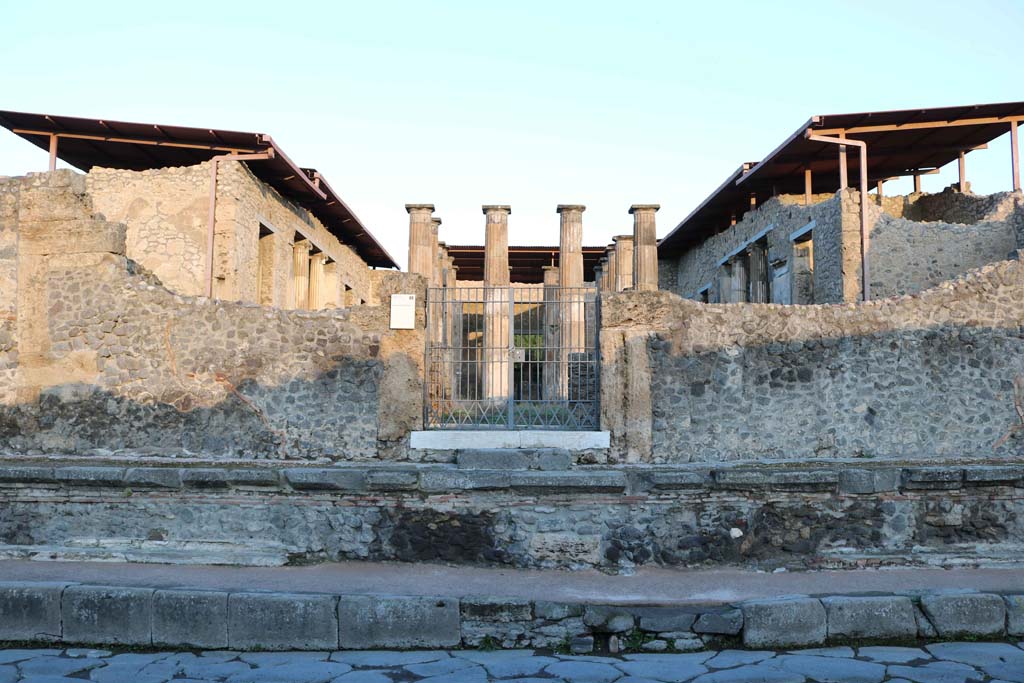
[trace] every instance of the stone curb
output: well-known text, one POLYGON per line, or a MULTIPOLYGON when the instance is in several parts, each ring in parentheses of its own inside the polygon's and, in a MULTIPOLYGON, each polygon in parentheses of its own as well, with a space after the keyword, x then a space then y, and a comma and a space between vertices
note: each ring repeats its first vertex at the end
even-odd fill
POLYGON ((321 650, 394 648, 513 647, 558 647, 572 642, 574 648, 617 646, 639 633, 646 650, 682 651, 712 647, 783 648, 817 646, 832 643, 905 643, 976 636, 995 639, 1024 636, 1024 596, 986 593, 944 592, 921 595, 796 596, 731 604, 667 606, 602 605, 488 597, 360 595, 272 592, 231 592, 182 588, 86 585, 69 582, 0 582, 0 642, 175 647, 246 650, 321 650))
POLYGON ((462 468, 452 465, 370 465, 366 466, 233 468, 204 465, 200 467, 161 466, 131 467, 82 465, 42 467, 0 462, 0 487, 103 488, 162 491, 197 490, 209 492, 258 490, 325 495, 378 494, 383 493, 428 495, 466 491, 503 490, 558 494, 563 492, 604 494, 649 495, 697 494, 701 491, 754 492, 776 491, 860 495, 894 492, 910 493, 984 487, 1024 487, 1024 465, 987 465, 944 467, 888 466, 854 467, 846 463, 802 469, 766 466, 695 469, 691 467, 580 467, 569 469, 462 468))

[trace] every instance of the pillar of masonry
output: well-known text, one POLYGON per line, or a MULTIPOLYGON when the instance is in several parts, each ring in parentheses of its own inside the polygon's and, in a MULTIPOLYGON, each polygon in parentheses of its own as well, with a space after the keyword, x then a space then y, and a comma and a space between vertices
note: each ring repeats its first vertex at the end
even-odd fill
POLYGON ((332 260, 324 265, 323 277, 324 285, 323 292, 324 299, 321 307, 336 308, 340 307, 341 298, 340 295, 341 285, 339 277, 337 261, 332 260))
POLYGON ((324 307, 325 285, 324 273, 326 262, 326 254, 321 251, 310 256, 309 282, 309 308, 312 310, 318 310, 324 307))
POLYGON ((431 253, 434 260, 431 277, 428 280, 428 286, 437 287, 441 287, 441 275, 439 267, 439 252, 440 246, 439 235, 439 231, 442 220, 438 217, 431 217, 431 253))
POLYGON ((559 267, 550 265, 543 268, 543 400, 557 400, 560 396, 560 349, 559 267))
POLYGON ((749 289, 750 295, 749 299, 751 303, 769 303, 768 257, 767 251, 763 245, 755 243, 750 246, 747 251, 749 267, 749 289))
POLYGON ((309 290, 310 256, 311 243, 307 240, 299 240, 293 244, 293 275, 292 279, 293 295, 293 308, 298 309, 309 309, 309 290))
POLYGON ((615 251, 616 263, 615 267, 617 280, 616 287, 616 291, 623 291, 633 287, 633 235, 621 235, 613 238, 615 245, 615 251))
POLYGON ((615 243, 607 245, 604 259, 605 261, 605 268, 606 290, 611 293, 615 293, 617 291, 616 287, 617 283, 615 248, 615 243))
POLYGON ((634 255, 633 276, 633 289, 637 291, 658 291, 658 267, 655 213, 660 209, 660 205, 654 204, 634 204, 629 211, 634 217, 633 242, 634 255))
POLYGON ((603 291, 603 282, 604 278, 603 267, 603 261, 599 261, 594 268, 594 277, 595 289, 599 291, 603 291))
POLYGON ((409 214, 409 239, 408 272, 424 276, 427 280, 429 285, 433 276, 434 255, 432 214, 435 206, 431 204, 407 204, 406 209, 409 214))
POLYGON ((731 266, 727 263, 719 266, 716 272, 715 279, 716 303, 730 303, 732 292, 732 281, 731 266))
POLYGON ((570 361, 577 354, 585 350, 586 312, 583 288, 584 281, 582 243, 582 216, 585 206, 579 205, 558 205, 557 210, 560 216, 559 281, 560 288, 558 295, 561 300, 560 343, 561 351, 559 355, 562 367, 559 371, 560 383, 560 395, 565 398, 570 398, 570 361))
POLYGON ((508 218, 511 208, 506 205, 484 205, 483 210, 486 220, 484 266, 485 303, 484 308, 484 342, 483 361, 484 395, 486 399, 497 401, 509 399, 511 389, 510 380, 512 370, 510 366, 510 354, 511 342, 509 325, 511 320, 509 263, 508 254, 508 218))
POLYGON ((748 301, 748 270, 745 256, 737 256, 732 259, 731 264, 731 290, 729 298, 729 303, 743 303, 748 301))

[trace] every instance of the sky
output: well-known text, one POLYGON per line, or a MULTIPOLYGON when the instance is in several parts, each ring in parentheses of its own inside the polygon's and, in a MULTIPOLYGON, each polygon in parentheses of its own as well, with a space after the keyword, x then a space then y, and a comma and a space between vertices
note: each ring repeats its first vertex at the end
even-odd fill
MULTIPOLYGON (((742 162, 761 159, 812 115, 1024 100, 1020 35, 1024 29, 1024 0, 832 1, 626 2, 572 1, 292 2, 17 2, 0 0, 0 109, 269 133, 298 165, 317 167, 404 269, 408 239, 406 203, 434 203, 443 222, 439 238, 450 244, 483 244, 483 204, 511 204, 510 244, 558 244, 557 204, 585 204, 584 243, 597 246, 633 229, 627 208, 633 203, 661 203, 657 233, 663 237, 742 162)), ((1010 189, 1009 136, 1004 137, 967 157, 968 176, 976 193, 1010 189)), ((46 169, 46 153, 0 128, 0 176, 46 169)), ((924 191, 938 191, 956 180, 956 165, 923 179, 924 191)), ((887 195, 909 191, 909 180, 887 184, 887 195)))

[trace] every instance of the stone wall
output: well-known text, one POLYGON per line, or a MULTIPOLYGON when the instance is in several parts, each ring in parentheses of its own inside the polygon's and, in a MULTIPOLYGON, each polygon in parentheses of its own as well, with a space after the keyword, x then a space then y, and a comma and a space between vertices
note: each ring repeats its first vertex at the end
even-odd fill
MULTIPOLYGON (((377 301, 369 268, 350 246, 342 244, 309 211, 292 203, 257 178, 243 162, 219 162, 215 232, 214 294, 216 298, 254 303, 261 302, 283 308, 294 308, 292 246, 296 240, 306 239, 336 263, 339 307, 377 301), (264 275, 261 289, 261 231, 270 233, 270 248, 263 250, 264 275)), ((87 175, 87 187, 96 210, 107 219, 127 224, 127 256, 155 273, 162 283, 177 293, 195 296, 204 294, 211 161, 192 166, 136 171, 96 168, 87 175)))
POLYGON ((1008 260, 917 295, 844 306, 710 305, 687 301, 666 293, 626 293, 605 299, 603 311, 603 423, 612 433, 613 457, 661 462, 709 462, 753 458, 857 457, 882 459, 895 457, 954 458, 975 455, 1006 457, 1024 452, 1013 382, 1020 382, 1017 400, 1024 403, 1024 265, 1008 260))
MULTIPOLYGON (((125 225, 95 219, 84 176, 67 171, 10 179, 0 185, 0 241, 17 245, 15 301, 11 306, 10 247, 2 249, 0 303, 5 316, 0 331, 0 448, 7 453, 71 453, 91 455, 125 452, 139 455, 352 460, 377 458, 380 438, 395 458, 404 455, 402 435, 419 419, 421 405, 408 395, 420 396, 418 368, 422 354, 422 330, 388 331, 388 310, 380 306, 361 306, 333 311, 302 312, 183 296, 164 289, 153 275, 125 256, 125 225)), ((396 274, 381 282, 401 292, 420 285, 396 274)))
MULTIPOLYGON (((949 189, 936 195, 918 194, 893 197, 870 197, 868 220, 869 240, 869 262, 872 298, 916 293, 990 263, 1002 261, 1024 245, 1024 199, 1020 193, 1003 193, 986 196, 963 194, 949 189)), ((808 207, 802 195, 781 195, 746 213, 736 225, 712 236, 685 252, 675 263, 676 279, 663 278, 660 288, 693 299, 703 287, 711 283, 713 302, 719 261, 767 230, 769 264, 793 264, 792 232, 813 221, 813 298, 815 303, 855 302, 861 299, 860 192, 850 189, 833 195, 814 195, 808 207)), ((667 275, 673 268, 661 265, 667 275)))

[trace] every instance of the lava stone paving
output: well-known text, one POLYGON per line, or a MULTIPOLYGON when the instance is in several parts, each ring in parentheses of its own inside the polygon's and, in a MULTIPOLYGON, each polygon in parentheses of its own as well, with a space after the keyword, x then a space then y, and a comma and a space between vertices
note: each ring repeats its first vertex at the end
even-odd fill
POLYGON ((620 656, 576 656, 529 651, 367 651, 252 653, 222 651, 144 653, 86 649, 0 649, 0 683, 74 683, 87 680, 99 683, 200 683, 483 683, 490 681, 525 683, 878 683, 885 681, 919 683, 1024 683, 1024 648, 1010 643, 963 642, 935 644, 922 647, 839 647, 789 651, 710 651, 682 654, 627 654, 620 656))

